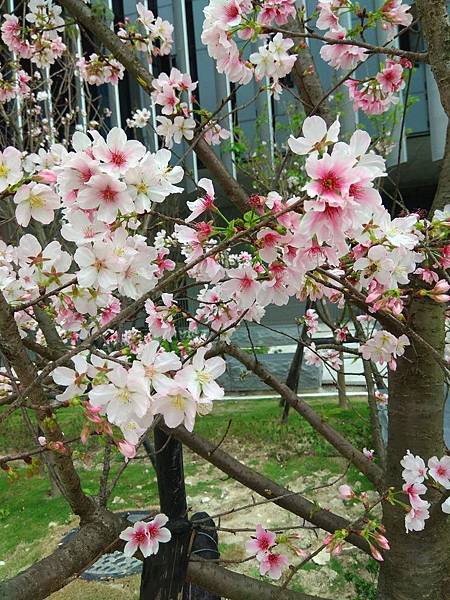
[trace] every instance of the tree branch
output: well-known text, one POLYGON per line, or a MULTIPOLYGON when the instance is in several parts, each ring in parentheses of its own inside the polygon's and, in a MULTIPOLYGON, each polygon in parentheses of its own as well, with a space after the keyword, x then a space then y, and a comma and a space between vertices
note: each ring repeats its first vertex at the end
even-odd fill
MULTIPOLYGON (((335 514, 321 508, 316 504, 280 485, 240 462, 221 449, 215 444, 193 433, 188 432, 183 426, 175 429, 171 429, 165 426, 160 426, 167 432, 171 434, 194 452, 240 483, 267 499, 278 498, 273 503, 283 508, 328 532, 333 533, 337 530, 345 529, 350 525, 347 520, 335 514)), ((368 546, 365 540, 355 533, 351 533, 347 539, 350 543, 369 554, 368 546)))
MULTIPOLYGON (((41 408, 49 404, 42 386, 36 383, 38 376, 37 370, 29 357, 20 337, 18 329, 11 310, 2 293, 0 293, 0 348, 18 376, 21 385, 30 388, 29 396, 32 406, 36 407, 36 416, 48 442, 64 442, 64 437, 50 409, 41 408)), ((81 483, 70 456, 68 453, 53 452, 54 463, 59 479, 63 485, 65 498, 69 503, 74 513, 78 515, 82 521, 89 519, 96 510, 96 505, 93 499, 83 493, 81 483)))
POLYGON ((204 561, 189 562, 187 573, 187 580, 211 592, 227 598, 231 600, 252 600, 326 600, 325 598, 284 589, 258 580, 239 573, 236 573, 210 562, 204 561))
POLYGON ((277 392, 302 416, 306 419, 311 426, 327 440, 330 444, 334 446, 339 453, 351 462, 379 488, 382 487, 383 473, 380 467, 366 458, 364 454, 354 447, 350 442, 334 429, 304 401, 298 397, 296 393, 291 390, 266 369, 262 364, 258 362, 249 354, 241 350, 236 346, 224 343, 219 343, 218 348, 224 353, 234 357, 238 360, 249 370, 253 372, 264 382, 277 392))
POLYGON ((113 551, 119 543, 118 536, 128 524, 121 517, 109 511, 97 511, 96 520, 83 525, 73 538, 63 545, 58 547, 53 553, 12 578, 0 583, 0 600, 42 600, 63 587, 71 580, 76 577, 108 550, 113 551))
POLYGON ((316 39, 330 45, 351 45, 364 48, 375 54, 384 54, 390 56, 396 56, 410 60, 412 62, 428 62, 428 52, 414 52, 388 46, 377 46, 361 41, 349 39, 335 39, 311 32, 306 33, 295 31, 291 31, 283 29, 270 27, 267 31, 274 32, 279 32, 286 36, 294 38, 316 39))

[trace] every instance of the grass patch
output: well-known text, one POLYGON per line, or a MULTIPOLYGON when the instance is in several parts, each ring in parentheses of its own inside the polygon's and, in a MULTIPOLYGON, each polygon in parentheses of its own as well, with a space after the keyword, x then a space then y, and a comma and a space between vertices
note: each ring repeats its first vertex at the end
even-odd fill
MULTIPOLYGON (((229 419, 232 423, 222 446, 247 464, 262 471, 265 475, 285 485, 302 477, 319 475, 311 485, 319 485, 342 472, 345 464, 334 449, 316 433, 308 423, 292 410, 287 425, 280 425, 280 409, 277 400, 247 400, 218 402, 211 414, 197 420, 196 433, 217 442, 224 436, 229 419)), ((62 497, 49 497, 49 483, 44 472, 30 479, 26 478, 26 467, 18 465, 14 467, 19 477, 14 480, 0 472, 0 559, 7 563, 0 567, 0 580, 17 572, 52 550, 44 541, 53 536, 53 544, 75 521, 62 497)), ((150 462, 145 459, 131 463, 117 485, 111 497, 110 508, 114 510, 156 507, 158 500, 156 477, 150 462)), ((368 411, 364 403, 355 401, 349 410, 340 410, 336 400, 314 400, 314 407, 321 416, 350 439, 356 447, 370 446, 370 435, 368 411)), ((185 455, 185 470, 189 500, 195 510, 200 510, 202 500, 207 504, 207 498, 221 498, 227 484, 222 473, 187 451, 185 455)), ((84 490, 91 495, 97 494, 102 465, 99 440, 92 439, 86 448, 80 445, 74 447, 76 462, 84 490)), ((30 447, 29 436, 19 413, 0 425, 1 452, 22 451, 30 447)), ((83 423, 82 410, 78 408, 69 408, 57 414, 66 437, 78 436, 83 423)), ((348 473, 348 480, 352 483, 360 482, 361 489, 371 489, 367 480, 351 468, 348 473)), ((114 455, 111 471, 111 481, 122 463, 122 456, 114 455)), ((228 543, 223 556, 234 558, 240 548, 228 543)), ((85 595, 86 599, 97 600, 97 596, 85 595)))

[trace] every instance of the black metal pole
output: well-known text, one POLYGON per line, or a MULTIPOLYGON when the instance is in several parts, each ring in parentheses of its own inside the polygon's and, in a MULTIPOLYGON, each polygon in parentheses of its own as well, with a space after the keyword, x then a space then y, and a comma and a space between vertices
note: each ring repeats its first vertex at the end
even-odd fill
POLYGON ((191 534, 191 526, 187 518, 187 507, 184 478, 182 444, 169 436, 157 427, 154 432, 155 460, 161 511, 169 517, 169 525, 172 535, 170 542, 160 545, 158 554, 144 560, 141 582, 140 600, 177 600, 182 592, 185 580, 191 534))

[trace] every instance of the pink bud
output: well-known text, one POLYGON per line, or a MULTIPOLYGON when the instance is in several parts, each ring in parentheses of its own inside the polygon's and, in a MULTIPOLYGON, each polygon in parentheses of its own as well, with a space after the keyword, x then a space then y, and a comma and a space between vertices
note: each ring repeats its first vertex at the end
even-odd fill
POLYGON ((40 436, 37 438, 39 443, 42 447, 46 446, 47 442, 46 438, 44 436, 40 436))
POLYGON ((375 537, 377 544, 382 548, 386 550, 389 550, 390 548, 389 542, 385 536, 381 534, 377 534, 375 537))
POLYGON ((346 500, 350 500, 354 498, 355 494, 351 486, 344 484, 339 487, 338 490, 341 499, 346 500))
POLYGON ((52 184, 56 183, 57 179, 56 173, 54 171, 47 169, 42 169, 37 175, 37 179, 43 183, 48 184, 52 184))
POLYGON ((120 452, 121 452, 126 459, 131 459, 135 457, 136 455, 136 446, 132 444, 125 440, 123 440, 117 443, 120 452))
POLYGON ((378 561, 382 562, 384 560, 381 554, 376 547, 371 544, 369 544, 372 556, 378 561))
POLYGON ((331 555, 336 556, 340 555, 342 553, 343 547, 343 543, 339 542, 341 543, 337 543, 335 547, 331 550, 331 555))
POLYGON ((450 285, 446 280, 442 279, 436 283, 436 284, 432 291, 433 294, 440 294, 445 293, 450 289, 450 285))

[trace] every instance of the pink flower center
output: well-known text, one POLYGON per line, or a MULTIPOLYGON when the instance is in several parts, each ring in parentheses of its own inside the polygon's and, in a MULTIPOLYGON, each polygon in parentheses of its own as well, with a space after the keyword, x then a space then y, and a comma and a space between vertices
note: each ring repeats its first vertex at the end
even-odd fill
POLYGON ((234 20, 239 14, 239 9, 234 3, 225 7, 225 14, 228 20, 234 20))
POLYGON ((445 467, 441 465, 439 465, 436 470, 437 475, 444 477, 447 477, 447 471, 445 467))
POLYGON ((319 181, 321 185, 323 190, 330 191, 340 190, 340 178, 331 171, 319 181))
POLYGON ((258 544, 261 550, 265 551, 269 549, 270 547, 270 542, 268 537, 264 536, 258 539, 258 544))
POLYGON ((119 167, 120 167, 126 164, 126 157, 124 152, 116 150, 111 152, 111 162, 115 165, 119 167))
POLYGON ((277 565, 279 562, 279 555, 277 554, 269 553, 267 557, 270 565, 273 566, 277 565))
POLYGON ((243 290, 247 290, 252 286, 253 280, 248 276, 244 276, 241 280, 241 287, 243 290))
POLYGON ((206 194, 201 200, 205 209, 209 209, 212 206, 214 202, 213 198, 208 194, 206 194))
POLYGON ((147 536, 144 530, 142 529, 135 531, 134 535, 134 539, 137 544, 139 545, 146 541, 147 536))
POLYGON ((276 243, 278 239, 278 238, 277 234, 273 233, 268 233, 264 236, 263 240, 265 245, 268 246, 274 246, 276 243))
POLYGON ((117 194, 117 192, 109 187, 107 187, 101 192, 102 198, 106 203, 110 203, 115 202, 117 194))

